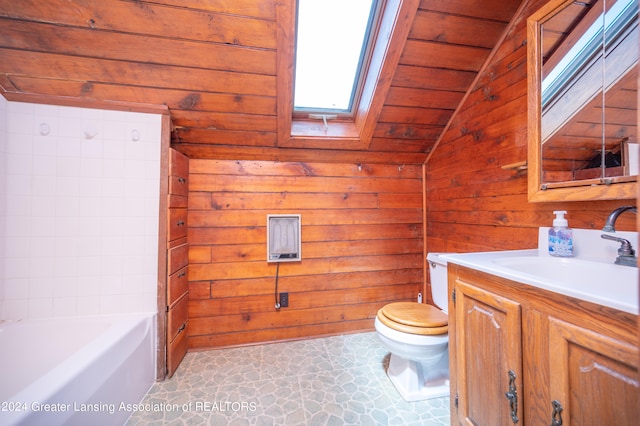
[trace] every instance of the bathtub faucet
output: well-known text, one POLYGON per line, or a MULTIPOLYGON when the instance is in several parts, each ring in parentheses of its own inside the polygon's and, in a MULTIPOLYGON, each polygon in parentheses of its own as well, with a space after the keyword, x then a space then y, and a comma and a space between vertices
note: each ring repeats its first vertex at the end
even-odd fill
POLYGON ((604 232, 615 232, 615 224, 617 219, 619 215, 628 210, 634 211, 637 215, 637 208, 634 206, 622 206, 618 208, 611 212, 607 218, 605 225, 603 229, 604 232))

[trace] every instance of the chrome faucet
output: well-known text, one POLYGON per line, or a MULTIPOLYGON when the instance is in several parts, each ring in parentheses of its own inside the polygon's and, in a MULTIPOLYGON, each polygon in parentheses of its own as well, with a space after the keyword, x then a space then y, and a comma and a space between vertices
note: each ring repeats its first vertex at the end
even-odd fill
POLYGON ((634 206, 622 206, 609 213, 611 214, 607 217, 605 225, 603 229, 604 232, 615 232, 615 223, 619 215, 628 210, 634 211, 637 215, 637 208, 634 206))
POLYGON ((621 245, 618 251, 618 255, 614 263, 619 265, 628 266, 637 266, 637 258, 631 244, 628 240, 621 238, 615 237, 607 234, 603 234, 600 236, 604 239, 612 240, 620 243, 621 245))
MULTIPOLYGON (((621 245, 618 251, 618 256, 615 261, 615 264, 627 266, 637 266, 637 257, 635 256, 635 252, 630 242, 626 239, 615 237, 607 234, 603 234, 600 236, 604 239, 612 240, 620 243, 621 245)), ((634 206, 623 206, 616 209, 607 217, 603 232, 608 232, 615 233, 615 223, 619 215, 628 210, 634 211, 637 215, 637 208, 634 206)))

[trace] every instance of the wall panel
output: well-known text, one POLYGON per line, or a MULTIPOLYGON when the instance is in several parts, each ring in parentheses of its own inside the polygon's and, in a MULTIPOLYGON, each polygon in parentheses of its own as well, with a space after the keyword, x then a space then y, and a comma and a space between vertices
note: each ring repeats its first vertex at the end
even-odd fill
MULTIPOLYGON (((537 227, 551 225, 554 210, 568 210, 569 225, 575 228, 601 229, 608 214, 619 205, 633 204, 633 201, 533 203, 527 202, 527 171, 505 170, 501 166, 527 160, 526 33, 526 18, 546 2, 538 0, 526 2, 519 16, 514 17, 513 26, 502 43, 496 47, 495 54, 478 77, 476 83, 450 124, 436 148, 426 163, 426 191, 427 251, 440 252, 458 252, 503 250, 533 248, 537 245, 537 227)), ((626 213, 620 217, 617 228, 621 230, 636 230, 634 214, 626 213)))
POLYGON ((301 163, 191 159, 188 217, 190 303, 189 348, 196 349, 247 344, 373 329, 373 319, 378 309, 388 302, 415 299, 422 288, 423 275, 422 188, 422 167, 418 165, 392 165, 301 163), (266 261, 266 214, 302 214, 302 262, 282 262, 279 267, 266 261), (276 271, 278 275, 278 292, 289 292, 289 307, 275 310, 276 271))

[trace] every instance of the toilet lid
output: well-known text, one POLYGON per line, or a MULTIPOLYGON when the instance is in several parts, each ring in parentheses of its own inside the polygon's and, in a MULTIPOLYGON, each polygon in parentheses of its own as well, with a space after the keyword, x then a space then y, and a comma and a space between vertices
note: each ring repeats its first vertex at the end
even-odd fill
POLYGON ((434 335, 447 333, 448 329, 448 319, 447 315, 438 309, 431 305, 414 302, 396 302, 387 305, 380 309, 377 316, 379 320, 389 327, 397 330, 413 334, 434 335))

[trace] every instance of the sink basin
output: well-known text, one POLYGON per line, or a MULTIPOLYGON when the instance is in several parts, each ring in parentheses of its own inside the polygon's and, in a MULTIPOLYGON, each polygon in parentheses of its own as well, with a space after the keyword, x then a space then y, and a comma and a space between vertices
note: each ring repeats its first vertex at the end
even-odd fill
POLYGON ((496 258, 491 261, 497 265, 512 269, 524 273, 534 275, 553 281, 557 281, 569 286, 578 286, 587 291, 597 291, 604 287, 608 287, 612 284, 625 284, 632 283, 637 279, 638 270, 634 268, 612 264, 568 258, 562 258, 531 256, 496 258), (603 287, 602 283, 608 284, 603 287), (596 283, 596 287, 591 286, 596 283))
POLYGON ((519 282, 628 312, 638 315, 638 268, 576 258, 558 258, 540 254, 539 250, 516 250, 512 251, 454 254, 444 257, 449 261, 519 282))
POLYGON ((536 256, 521 256, 517 257, 496 258, 491 261, 496 265, 548 281, 549 285, 558 288, 563 288, 571 292, 575 296, 581 295, 581 299, 587 298, 600 300, 607 299, 623 301, 627 297, 637 301, 638 268, 570 258, 560 258, 536 256))

